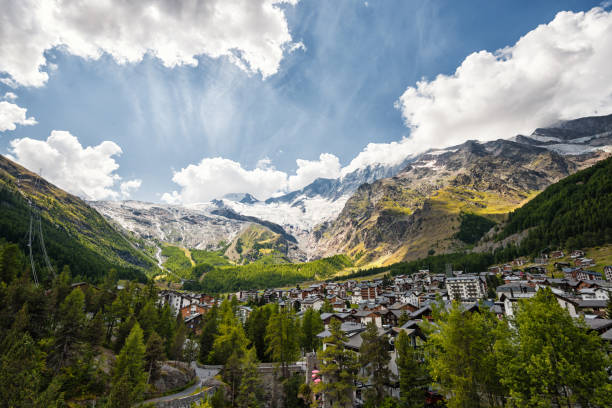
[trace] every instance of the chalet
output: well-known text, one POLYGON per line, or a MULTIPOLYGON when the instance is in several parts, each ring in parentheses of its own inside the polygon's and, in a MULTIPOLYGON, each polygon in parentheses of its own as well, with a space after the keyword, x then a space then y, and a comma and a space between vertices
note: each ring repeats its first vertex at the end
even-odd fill
POLYGON ((583 314, 594 315, 602 317, 606 317, 607 304, 607 300, 578 300, 577 311, 583 314))
POLYGON ((571 264, 568 262, 555 262, 554 265, 555 269, 560 270, 564 269, 562 268, 567 268, 571 267, 571 264))
POLYGON ((566 255, 564 255, 563 251, 554 251, 550 253, 550 257, 556 259, 562 258, 566 255))
POLYGON ((575 250, 570 254, 570 258, 574 259, 576 258, 580 258, 585 256, 585 254, 583 251, 579 250, 575 250))
POLYGON ((502 272, 502 268, 499 266, 492 266, 488 268, 488 271, 493 273, 497 274, 502 272))
POLYGON ((180 313, 183 319, 185 319, 196 314, 200 314, 202 315, 206 313, 208 309, 208 307, 204 305, 200 304, 194 303, 193 304, 185 306, 184 307, 180 309, 180 313))
POLYGON ((610 296, 610 290, 606 288, 596 287, 591 287, 587 288, 583 288, 578 290, 578 294, 582 300, 608 300, 610 296))
POLYGON ((586 267, 595 266, 595 263, 593 259, 589 258, 576 258, 574 262, 575 266, 580 267, 586 267))
POLYGON ((382 319, 381 315, 379 311, 367 310, 354 311, 353 316, 359 319, 360 323, 364 325, 371 321, 375 323, 377 327, 382 327, 382 319))
POLYGON ((301 302, 301 307, 303 310, 307 309, 320 310, 324 303, 324 302, 320 297, 316 296, 310 296, 306 298, 301 302))
POLYGON ((202 322, 203 317, 202 314, 197 313, 187 317, 184 321, 187 328, 189 330, 194 334, 199 334, 201 330, 202 322))
POLYGON ((501 295, 505 293, 508 298, 514 298, 516 294, 523 294, 530 293, 535 294, 536 290, 535 287, 524 281, 519 281, 521 282, 517 282, 501 285, 496 288, 497 298, 501 300, 501 295))

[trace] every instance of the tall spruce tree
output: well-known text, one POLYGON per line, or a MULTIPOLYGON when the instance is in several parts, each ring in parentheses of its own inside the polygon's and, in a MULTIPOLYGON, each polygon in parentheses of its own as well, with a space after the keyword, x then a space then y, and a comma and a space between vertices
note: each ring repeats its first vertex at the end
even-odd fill
POLYGON ((330 336, 324 339, 325 349, 318 353, 318 359, 321 363, 322 382, 314 386, 315 393, 322 393, 327 403, 334 408, 347 408, 353 406, 354 392, 356 387, 356 383, 359 379, 358 373, 360 368, 359 359, 356 353, 346 349, 345 344, 347 337, 342 331, 340 321, 336 319, 332 319, 329 325, 330 336))
POLYGON ((209 312, 205 314, 203 318, 202 331, 200 338, 199 355, 199 361, 204 364, 208 362, 210 354, 212 350, 215 338, 218 333, 218 309, 215 303, 209 312))
POLYGON ((55 335, 53 350, 50 359, 53 367, 58 370, 67 365, 77 356, 81 345, 87 337, 84 294, 80 289, 76 288, 67 296, 61 304, 57 315, 55 335))
POLYGON ((300 344, 305 353, 315 351, 319 349, 321 342, 317 335, 325 329, 319 312, 310 308, 305 311, 302 319, 300 344))
POLYGON ((115 364, 109 401, 111 407, 116 408, 128 408, 141 399, 146 388, 147 373, 145 371, 145 357, 146 349, 143 340, 143 333, 138 323, 135 323, 117 359, 115 364))
POLYGON ((389 367, 390 358, 389 345, 386 335, 379 335, 378 328, 374 322, 370 321, 366 326, 366 330, 361 333, 362 341, 360 349, 360 361, 368 376, 372 387, 368 388, 365 393, 366 407, 375 407, 384 399, 387 394, 387 387, 392 383, 393 375, 389 367))
POLYGON ((429 378, 424 362, 420 361, 419 357, 409 336, 402 330, 398 336, 395 345, 397 353, 397 358, 396 362, 398 369, 400 393, 400 406, 403 408, 422 408, 424 403, 425 393, 429 378))
POLYGON ((264 398, 262 382, 259 376, 258 367, 259 363, 256 357, 256 353, 254 349, 248 350, 240 361, 241 369, 241 377, 239 391, 236 400, 236 406, 239 408, 259 408, 263 406, 264 398))

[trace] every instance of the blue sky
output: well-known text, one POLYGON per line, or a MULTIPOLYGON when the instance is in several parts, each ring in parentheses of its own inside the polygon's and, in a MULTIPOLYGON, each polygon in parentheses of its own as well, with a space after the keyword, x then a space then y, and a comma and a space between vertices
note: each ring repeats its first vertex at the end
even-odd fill
MULTIPOLYGON (((263 79, 261 73, 247 72, 225 57, 215 58, 203 53, 197 56, 198 66, 165 67, 159 59, 148 55, 139 63, 118 63, 109 53, 97 58, 84 58, 61 47, 46 50, 48 80, 41 86, 9 86, 0 82, 0 95, 12 92, 12 102, 27 110, 27 116, 36 118, 36 125, 20 125, 0 133, 0 152, 12 154, 10 140, 28 138, 45 141, 53 130, 64 130, 76 137, 82 146, 96 146, 105 141, 112 141, 121 148, 122 154, 112 156, 119 167, 112 171, 116 184, 108 188, 117 190, 120 180, 142 180, 140 187, 131 192, 131 198, 159 202, 163 193, 179 189, 173 179, 173 173, 208 158, 220 157, 239 163, 247 172, 258 166, 292 175, 297 171, 296 159, 318 160, 321 153, 330 153, 338 158, 341 167, 347 166, 369 143, 390 143, 411 135, 396 101, 422 78, 433 81, 438 74, 452 75, 468 55, 481 50, 493 51, 512 45, 539 25, 549 23, 560 10, 587 11, 601 3, 588 1, 469 1, 345 0, 323 1, 303 0, 295 5, 281 4, 292 41, 304 44, 293 51, 285 50, 276 72, 263 79)), ((264 195, 268 190, 253 191, 264 195)))

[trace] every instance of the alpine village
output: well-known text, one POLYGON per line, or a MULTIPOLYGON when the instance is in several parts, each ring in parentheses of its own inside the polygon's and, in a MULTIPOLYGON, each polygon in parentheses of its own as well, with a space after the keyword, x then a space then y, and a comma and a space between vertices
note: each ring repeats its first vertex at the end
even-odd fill
MULTIPOLYGON (((508 2, 508 17, 537 13, 511 37, 500 21, 499 36, 477 44, 473 54, 460 47, 461 57, 431 57, 457 68, 414 67, 418 75, 403 95, 395 88, 386 118, 396 117, 406 136, 382 127, 390 136, 367 144, 352 133, 341 143, 359 145, 348 157, 331 137, 328 141, 316 141, 318 126, 329 126, 328 136, 346 124, 320 123, 311 91, 327 85, 308 82, 302 65, 356 76, 376 61, 361 61, 362 67, 332 66, 339 63, 320 24, 340 24, 347 55, 370 46, 358 27, 388 2, 277 1, 0 1, 0 407, 321 408, 612 408, 612 11, 609 2, 568 6, 546 4, 549 14, 508 2), (205 103, 223 104, 228 93, 239 92, 232 115, 255 117, 240 126, 261 133, 257 168, 222 158, 211 141, 216 130, 223 144, 240 143, 223 132, 231 123, 202 124, 208 142, 191 148, 191 138, 139 141, 144 153, 130 153, 131 114, 111 107, 121 96, 103 88, 116 86, 100 70, 133 70, 130 86, 135 95, 141 85, 140 66, 156 67, 149 74, 178 88, 196 88, 201 81, 221 81, 225 88, 205 103), (297 159, 298 168, 271 165, 279 156, 303 157, 298 138, 340 155, 321 154, 320 161, 297 159), (295 119, 295 133, 271 117, 290 115, 290 108, 272 104, 271 92, 311 117, 303 130, 295 119), (90 131, 126 133, 112 142, 85 138, 88 114, 104 117, 90 131), (157 143, 169 156, 181 148, 183 159, 163 162, 156 158, 157 143), (326 20, 332 4, 347 12, 344 22, 326 20), (285 144, 276 145, 269 132, 287 133, 285 144), (86 115, 72 126, 54 123, 72 116, 86 115), (62 99, 85 94, 76 105, 62 99), (540 84, 530 70, 550 78, 540 84), (285 174, 270 188, 267 179, 285 174), (473 107, 470 92, 483 99, 473 107), (121 182, 132 173, 141 179, 121 182)), ((392 29, 397 18, 427 19, 407 10, 387 15, 372 37, 392 29)), ((467 17, 456 2, 442 2, 459 21, 467 17)), ((148 110, 144 102, 144 121, 171 114, 148 110)), ((485 39, 488 26, 470 28, 473 37, 485 39)), ((245 135, 239 150, 254 149, 245 135)), ((363 121, 376 120, 376 113, 361 113, 363 121)))

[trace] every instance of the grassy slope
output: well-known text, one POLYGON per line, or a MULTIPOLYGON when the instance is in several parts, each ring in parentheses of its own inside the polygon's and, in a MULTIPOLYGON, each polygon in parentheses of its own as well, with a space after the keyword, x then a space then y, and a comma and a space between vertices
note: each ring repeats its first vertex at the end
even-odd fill
MULTIPOLYGON (((67 193, 42 179, 36 184, 37 176, 26 169, 0 155, 0 188, 2 195, 0 210, 0 235, 10 241, 19 243, 25 250, 27 231, 29 226, 30 210, 26 199, 30 199, 40 211, 47 250, 57 269, 68 264, 74 274, 95 280, 100 278, 112 267, 117 268, 125 277, 139 277, 155 268, 154 263, 128 240, 114 229, 102 216, 80 199, 67 193)), ((33 247, 38 257, 42 252, 40 247, 33 247)))
POLYGON ((274 232, 263 226, 256 224, 251 224, 241 232, 238 236, 234 238, 225 252, 225 255, 232 261, 238 264, 245 264, 259 261, 266 264, 288 263, 290 262, 286 256, 287 250, 287 243, 281 235, 274 232))

